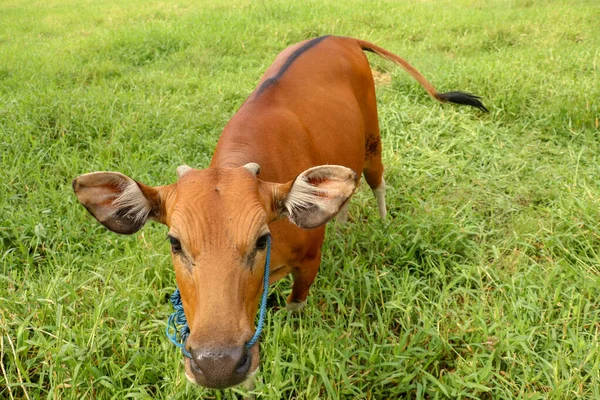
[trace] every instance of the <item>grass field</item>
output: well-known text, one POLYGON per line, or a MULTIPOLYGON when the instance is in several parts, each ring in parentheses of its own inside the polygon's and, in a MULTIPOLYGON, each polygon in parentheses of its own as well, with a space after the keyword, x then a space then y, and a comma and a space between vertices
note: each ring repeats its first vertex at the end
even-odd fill
POLYGON ((151 185, 174 182, 176 165, 207 166, 221 129, 252 90, 261 74, 280 50, 300 40, 324 34, 348 35, 370 40, 406 58, 441 91, 460 90, 481 94, 491 113, 434 103, 398 66, 370 56, 379 80, 378 93, 390 216, 387 225, 378 220, 374 198, 364 184, 350 206, 351 222, 338 233, 329 231, 320 272, 303 313, 291 315, 280 307, 291 288, 288 278, 274 285, 261 350, 261 366, 256 393, 267 399, 363 398, 600 399, 600 23, 600 4, 597 0, 283 1, 133 1, 2 0, 0 6, 0 399, 241 398, 244 390, 207 391, 186 383, 181 354, 164 336, 170 306, 165 299, 175 287, 165 228, 153 223, 131 238, 112 234, 95 222, 77 202, 69 182, 84 171, 117 170, 151 185))

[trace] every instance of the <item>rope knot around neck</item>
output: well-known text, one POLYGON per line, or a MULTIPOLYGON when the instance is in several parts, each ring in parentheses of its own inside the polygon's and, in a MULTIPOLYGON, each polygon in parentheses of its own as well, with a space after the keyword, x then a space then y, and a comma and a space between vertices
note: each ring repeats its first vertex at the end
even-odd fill
MULTIPOLYGON (((174 293, 170 296, 170 301, 173 305, 175 311, 169 316, 166 329, 166 334, 170 341, 181 350, 185 357, 192 358, 190 352, 186 349, 185 344, 190 333, 190 329, 187 322, 179 289, 177 288, 174 293), (177 337, 179 325, 179 340, 177 337)), ((250 349, 259 339, 263 330, 265 319, 270 272, 270 262, 271 240, 270 235, 267 238, 266 256, 263 280, 263 290, 261 300, 258 325, 252 338, 246 344, 246 348, 250 349)))

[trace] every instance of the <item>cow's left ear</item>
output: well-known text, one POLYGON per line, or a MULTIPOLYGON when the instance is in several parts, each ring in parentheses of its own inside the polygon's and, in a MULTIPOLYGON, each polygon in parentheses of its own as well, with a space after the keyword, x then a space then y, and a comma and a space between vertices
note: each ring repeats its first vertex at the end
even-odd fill
POLYGON ((352 170, 342 166, 326 165, 311 168, 298 175, 294 180, 284 184, 275 185, 271 184, 272 203, 279 217, 287 217, 300 228, 310 229, 318 227, 326 223, 338 213, 340 209, 350 198, 357 186, 357 174, 352 170))
POLYGON ((122 234, 131 234, 137 232, 150 218, 164 223, 164 199, 166 192, 170 192, 171 186, 151 187, 138 182, 118 172, 94 172, 79 176, 72 183, 73 190, 84 207, 101 223, 111 231, 122 234))

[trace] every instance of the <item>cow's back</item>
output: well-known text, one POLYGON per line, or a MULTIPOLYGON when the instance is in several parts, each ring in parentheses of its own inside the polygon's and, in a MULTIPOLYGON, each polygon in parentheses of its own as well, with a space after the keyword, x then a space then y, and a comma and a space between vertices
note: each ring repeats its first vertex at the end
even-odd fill
POLYGON ((251 161, 261 164, 261 179, 283 183, 311 166, 326 164, 343 165, 353 169, 360 175, 364 164, 365 152, 365 125, 377 120, 373 80, 367 59, 362 50, 353 39, 337 37, 322 37, 303 42, 284 50, 267 70, 261 79, 256 89, 224 129, 213 158, 212 166, 239 166, 251 161))

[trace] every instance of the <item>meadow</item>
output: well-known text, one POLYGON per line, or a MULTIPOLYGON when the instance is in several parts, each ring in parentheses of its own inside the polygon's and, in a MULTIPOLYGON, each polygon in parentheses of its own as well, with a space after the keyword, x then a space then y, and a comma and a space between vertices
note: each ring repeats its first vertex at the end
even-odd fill
POLYGON ((387 223, 380 221, 372 195, 364 183, 350 206, 350 223, 336 232, 329 226, 321 269, 302 313, 290 315, 282 306, 291 286, 288 278, 271 287, 268 316, 261 344, 261 366, 255 393, 265 399, 363 398, 368 399, 551 399, 600 398, 600 84, 600 4, 597 0, 245 1, 240 0, 178 1, 4 0, 0 10, 0 399, 140 399, 241 398, 248 393, 240 388, 215 391, 195 387, 185 380, 181 354, 163 333, 172 308, 166 298, 176 288, 164 226, 151 223, 132 237, 112 234, 91 218, 72 193, 71 180, 85 171, 116 170, 150 185, 172 183, 177 165, 207 166, 221 129, 254 88, 260 76, 279 51, 298 41, 330 33, 367 39, 407 59, 441 91, 462 90, 480 95, 491 113, 436 103, 399 66, 369 55, 376 78, 390 214, 387 223))

